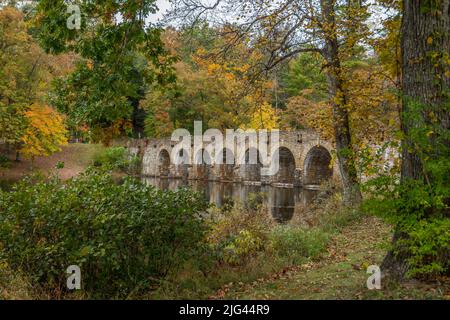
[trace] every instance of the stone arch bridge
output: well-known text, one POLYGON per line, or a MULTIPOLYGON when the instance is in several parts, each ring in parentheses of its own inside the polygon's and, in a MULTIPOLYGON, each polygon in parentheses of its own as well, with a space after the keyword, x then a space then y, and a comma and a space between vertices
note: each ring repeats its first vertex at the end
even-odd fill
MULTIPOLYGON (((311 130, 302 130, 293 132, 280 131, 277 150, 271 150, 278 153, 279 159, 279 171, 273 175, 265 175, 259 158, 261 150, 255 150, 258 157, 257 163, 249 163, 248 156, 251 148, 246 148, 245 161, 234 161, 234 164, 210 164, 210 159, 219 157, 236 159, 238 145, 233 148, 225 148, 217 155, 207 151, 207 145, 213 142, 202 142, 202 148, 190 153, 180 149, 178 155, 181 160, 175 165, 171 159, 171 155, 178 142, 170 138, 129 140, 126 144, 131 154, 138 155, 141 159, 141 172, 143 176, 166 178, 174 178, 215 181, 238 182, 249 184, 267 184, 285 187, 317 185, 324 181, 333 178, 340 178, 337 161, 332 161, 332 155, 334 151, 332 144, 328 141, 321 140, 317 133, 311 130)), ((272 146, 268 143, 269 151, 272 146)), ((191 146, 194 146, 193 139, 191 146)))

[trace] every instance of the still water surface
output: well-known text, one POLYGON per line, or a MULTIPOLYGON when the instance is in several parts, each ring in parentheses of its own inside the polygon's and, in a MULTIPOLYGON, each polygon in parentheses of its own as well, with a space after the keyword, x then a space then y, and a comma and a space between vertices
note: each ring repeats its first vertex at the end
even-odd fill
POLYGON ((220 208, 232 199, 236 203, 244 203, 251 193, 260 193, 264 194, 263 204, 268 208, 271 215, 277 222, 285 222, 290 220, 296 215, 301 215, 305 213, 310 205, 317 195, 318 191, 314 190, 299 188, 283 188, 264 185, 265 186, 255 185, 248 185, 237 183, 218 182, 160 178, 150 178, 146 177, 142 180, 150 185, 166 190, 166 189, 173 190, 183 186, 188 186, 195 190, 203 193, 208 201, 220 208))

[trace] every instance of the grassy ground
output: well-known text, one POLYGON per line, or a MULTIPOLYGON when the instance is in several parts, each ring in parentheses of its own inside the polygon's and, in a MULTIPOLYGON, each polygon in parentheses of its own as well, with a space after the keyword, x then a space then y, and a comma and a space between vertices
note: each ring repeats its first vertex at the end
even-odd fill
MULTIPOLYGON (((39 170, 47 174, 53 170, 58 162, 64 162, 64 168, 59 170, 59 173, 62 179, 67 179, 74 176, 83 171, 86 167, 92 163, 94 156, 105 148, 101 145, 97 144, 89 144, 73 143, 62 147, 62 151, 56 153, 48 157, 39 157, 34 160, 33 167, 34 170, 39 170)), ((13 161, 10 162, 10 167, 6 168, 0 168, 0 181, 16 181, 25 175, 30 173, 32 168, 31 164, 31 160, 22 158, 20 162, 13 161)), ((8 155, 12 161, 14 158, 15 154, 8 155)))
POLYGON ((399 285, 382 286, 382 290, 368 290, 366 286, 367 275, 366 272, 367 266, 374 264, 380 265, 391 236, 391 229, 377 218, 367 217, 349 226, 333 238, 327 249, 319 260, 298 266, 290 267, 248 284, 226 285, 210 298, 214 299, 446 299, 450 299, 450 281, 444 279, 440 284, 434 283, 410 282, 399 285))

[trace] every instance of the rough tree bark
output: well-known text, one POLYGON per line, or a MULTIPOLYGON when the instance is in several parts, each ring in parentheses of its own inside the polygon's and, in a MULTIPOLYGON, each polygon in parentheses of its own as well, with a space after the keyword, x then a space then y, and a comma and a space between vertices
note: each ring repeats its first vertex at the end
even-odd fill
POLYGON ((321 3, 323 31, 325 38, 325 44, 323 50, 323 55, 327 63, 327 70, 326 74, 327 78, 329 94, 331 98, 333 113, 333 122, 336 145, 337 155, 344 191, 344 199, 346 203, 353 204, 359 204, 361 201, 361 195, 352 146, 348 111, 346 107, 347 101, 347 95, 344 88, 341 73, 341 64, 339 54, 339 45, 337 37, 334 4, 335 1, 326 0, 322 0, 321 3))
MULTIPOLYGON (((402 88, 404 99, 402 114, 408 112, 410 103, 417 102, 431 106, 444 106, 446 95, 444 91, 449 88, 449 78, 442 66, 435 61, 440 57, 432 57, 432 53, 447 54, 447 60, 450 53, 450 0, 403 0, 404 13, 401 30, 402 36, 401 40, 402 68, 402 88)), ((402 151, 402 161, 401 174, 403 179, 408 178, 419 179, 423 178, 421 162, 417 154, 408 151, 407 142, 402 151)), ((440 108, 441 112, 437 116, 441 123, 442 128, 449 129, 449 117, 448 108, 440 108)), ((407 136, 410 128, 418 124, 411 121, 402 121, 402 129, 407 136)), ((422 115, 425 123, 430 121, 428 112, 424 111, 422 115)))
MULTIPOLYGON (((430 112, 425 106, 432 106, 440 126, 445 130, 449 129, 448 89, 450 88, 449 67, 448 57, 450 56, 450 0, 403 0, 403 13, 401 29, 402 85, 403 102, 402 106, 402 119, 401 126, 406 138, 412 128, 432 121, 430 112), (424 106, 421 114, 421 119, 404 117, 406 113, 410 112, 414 102, 424 106), (445 62, 439 64, 439 59, 445 62)), ((403 141, 402 148, 401 181, 404 182, 409 179, 424 179, 422 160, 412 146, 411 142, 407 138, 403 141)), ((396 255, 390 251, 385 258, 381 267, 383 272, 393 278, 403 279, 408 269, 407 261, 408 253, 403 253, 396 255)), ((394 235, 393 243, 406 236, 397 230, 394 235)))

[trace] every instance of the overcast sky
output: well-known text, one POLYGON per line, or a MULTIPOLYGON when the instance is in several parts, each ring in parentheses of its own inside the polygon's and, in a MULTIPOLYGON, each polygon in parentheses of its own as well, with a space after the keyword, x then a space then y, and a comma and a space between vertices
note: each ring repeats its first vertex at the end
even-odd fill
POLYGON ((159 9, 159 10, 156 14, 149 16, 148 21, 153 22, 153 23, 158 21, 170 7, 171 5, 169 2, 169 0, 157 0, 156 2, 159 9))

